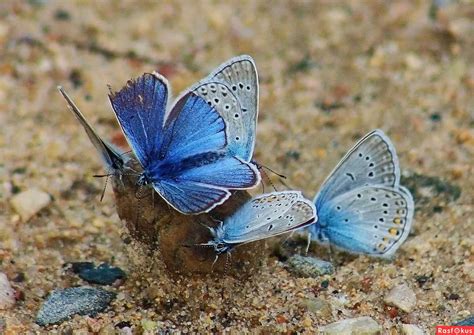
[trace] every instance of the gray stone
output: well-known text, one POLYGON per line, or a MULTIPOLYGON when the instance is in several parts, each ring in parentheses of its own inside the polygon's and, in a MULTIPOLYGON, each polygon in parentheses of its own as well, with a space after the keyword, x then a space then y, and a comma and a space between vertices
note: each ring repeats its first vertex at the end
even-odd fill
POLYGON ((472 315, 467 318, 463 320, 458 321, 452 325, 459 326, 474 326, 474 315, 472 315))
POLYGON ((107 308, 110 303, 115 297, 115 293, 100 289, 89 287, 73 287, 54 291, 49 295, 40 308, 36 319, 36 323, 42 326, 59 323, 66 320, 76 314, 93 316, 107 308))
POLYGON ((416 325, 410 324, 402 324, 401 329, 401 333, 404 335, 423 335, 425 334, 423 330, 416 325))
POLYGON ((357 317, 359 318, 347 319, 343 320, 333 323, 324 326, 319 329, 321 334, 330 335, 376 335, 381 334, 382 328, 376 321, 369 317, 357 317))
POLYGON ((325 300, 317 298, 313 298, 311 299, 304 299, 302 303, 305 308, 309 311, 313 313, 318 316, 325 318, 330 317, 332 314, 332 308, 330 304, 330 303, 325 300))
POLYGON ((332 263, 316 258, 312 257, 307 257, 299 255, 294 255, 288 259, 287 263, 287 267, 290 272, 297 276, 304 277, 311 277, 315 278, 327 274, 331 274, 335 271, 332 263))
POLYGON ((417 300, 414 292, 409 286, 405 284, 394 286, 383 300, 386 304, 394 306, 407 313, 412 311, 416 305, 417 300))
POLYGON ((46 207, 51 201, 51 198, 49 194, 38 189, 32 188, 17 194, 10 200, 11 205, 20 216, 22 221, 25 222, 29 220, 33 216, 42 209, 46 207))
POLYGON ((12 307, 15 303, 15 292, 11 286, 6 275, 4 273, 0 272, 0 310, 8 309, 8 308, 12 307))

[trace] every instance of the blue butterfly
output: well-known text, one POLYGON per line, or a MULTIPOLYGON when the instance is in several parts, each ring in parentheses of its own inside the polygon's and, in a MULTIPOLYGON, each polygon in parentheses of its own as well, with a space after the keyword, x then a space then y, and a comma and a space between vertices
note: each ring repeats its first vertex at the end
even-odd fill
POLYGON ((196 214, 209 211, 226 200, 231 195, 230 190, 251 188, 260 182, 260 174, 254 165, 228 154, 225 123, 220 115, 205 100, 191 92, 184 95, 168 110, 168 84, 165 78, 156 73, 144 75, 128 83, 121 91, 108 95, 116 116, 127 139, 143 169, 138 181, 140 185, 152 184, 153 188, 174 208, 183 214, 196 214))
POLYGON ((235 246, 271 237, 296 230, 307 226, 311 224, 317 219, 315 207, 312 202, 304 198, 300 191, 283 191, 264 194, 253 198, 242 206, 230 216, 226 218, 215 228, 208 227, 213 238, 209 241, 201 245, 213 247, 216 254, 216 260, 220 254, 230 252, 235 246))
POLYGON ((412 224, 414 212, 414 204, 413 199, 409 191, 400 185, 400 170, 397 155, 394 147, 389 138, 381 130, 374 130, 361 139, 344 157, 325 181, 314 200, 318 216, 318 221, 308 228, 309 232, 309 237, 321 243, 329 243, 350 252, 388 258, 392 256, 408 236, 412 224))

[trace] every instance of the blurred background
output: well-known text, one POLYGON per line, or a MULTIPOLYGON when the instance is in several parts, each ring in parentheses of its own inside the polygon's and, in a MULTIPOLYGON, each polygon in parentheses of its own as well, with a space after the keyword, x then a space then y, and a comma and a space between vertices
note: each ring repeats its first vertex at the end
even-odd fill
MULTIPOLYGON (((120 225, 109 189, 103 203, 98 202, 104 182, 91 176, 102 171, 101 163, 83 131, 71 115, 55 86, 62 85, 100 134, 118 144, 125 144, 108 101, 108 83, 117 91, 130 79, 155 70, 168 77, 176 95, 233 55, 248 54, 255 58, 260 78, 260 109, 256 150, 256 159, 288 177, 287 183, 312 198, 323 180, 357 139, 375 127, 387 132, 398 150, 405 183, 414 193, 417 209, 413 232, 394 263, 381 263, 362 257, 346 261, 331 282, 333 290, 325 292, 340 304, 330 304, 327 316, 301 306, 297 292, 307 296, 319 281, 301 282, 270 261, 269 278, 280 278, 290 284, 287 297, 276 295, 275 307, 257 307, 243 299, 244 311, 261 316, 266 322, 236 311, 229 324, 245 329, 256 328, 276 332, 307 331, 348 316, 371 315, 387 332, 403 323, 415 323, 427 331, 435 324, 447 324, 468 317, 474 303, 472 291, 474 260, 472 209, 473 200, 474 108, 474 4, 470 1, 226 1, 63 1, 33 0, 0 2, 0 198, 0 266, 9 278, 23 272, 27 279, 14 285, 25 296, 8 315, 10 327, 34 327, 32 316, 48 291, 58 285, 68 286, 61 265, 69 259, 113 260, 126 268, 119 230, 120 225), (377 293, 400 281, 408 282, 419 298, 416 311, 408 314, 388 312, 377 293), (34 188, 45 191, 52 199, 44 209, 27 221, 9 202, 18 193, 34 188), (369 277, 373 286, 367 293, 360 289, 361 280, 369 277), (285 315, 277 323, 275 315, 285 315), (419 277, 428 278, 420 285, 419 277)), ((212 325, 196 326, 195 330, 223 330, 221 319, 215 318, 212 325)), ((174 311, 162 312, 164 323, 179 324, 174 311)), ((124 309, 140 318, 148 312, 133 305, 124 309)), ((88 327, 83 319, 70 327, 88 327)))

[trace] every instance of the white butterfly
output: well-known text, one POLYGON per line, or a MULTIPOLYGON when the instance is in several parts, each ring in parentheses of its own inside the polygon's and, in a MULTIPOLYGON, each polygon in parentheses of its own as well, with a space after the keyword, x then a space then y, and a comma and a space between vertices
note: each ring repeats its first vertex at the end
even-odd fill
POLYGON ((395 149, 389 138, 380 130, 374 130, 361 139, 344 157, 324 182, 314 200, 318 215, 318 221, 309 227, 310 238, 322 243, 327 243, 354 253, 359 253, 388 258, 392 256, 408 236, 412 224, 414 212, 414 204, 412 196, 408 190, 400 185, 400 172, 399 163, 395 149))
POLYGON ((222 253, 230 252, 235 246, 275 236, 308 226, 314 222, 317 218, 314 204, 310 201, 304 198, 300 191, 283 191, 260 195, 253 198, 238 209, 235 213, 228 217, 215 228, 209 228, 213 237, 210 241, 201 245, 213 247, 218 257, 222 253))

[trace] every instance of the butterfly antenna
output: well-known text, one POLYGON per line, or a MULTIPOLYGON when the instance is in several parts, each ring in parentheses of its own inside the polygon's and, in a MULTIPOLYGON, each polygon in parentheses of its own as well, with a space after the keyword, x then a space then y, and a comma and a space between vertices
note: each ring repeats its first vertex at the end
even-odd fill
MULTIPOLYGON (((275 191, 277 191, 277 189, 271 179, 268 175, 264 169, 261 169, 261 172, 264 176, 266 180, 267 180, 274 190, 275 191)), ((262 184, 263 186, 263 182, 262 180, 262 184)))
POLYGON ((270 168, 267 166, 260 164, 258 164, 257 167, 260 167, 265 169, 271 172, 276 175, 280 178, 283 179, 287 179, 287 177, 285 175, 278 173, 274 170, 270 168))

